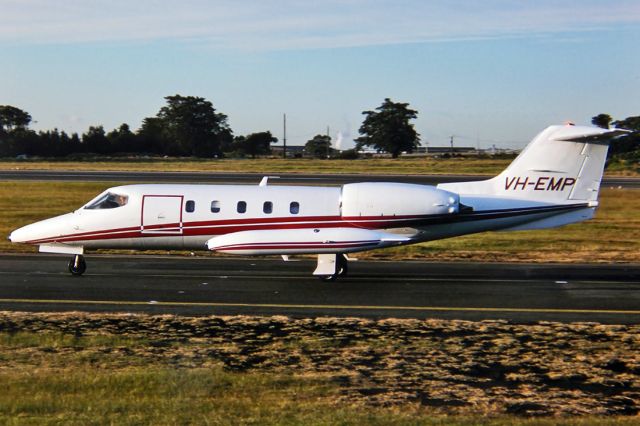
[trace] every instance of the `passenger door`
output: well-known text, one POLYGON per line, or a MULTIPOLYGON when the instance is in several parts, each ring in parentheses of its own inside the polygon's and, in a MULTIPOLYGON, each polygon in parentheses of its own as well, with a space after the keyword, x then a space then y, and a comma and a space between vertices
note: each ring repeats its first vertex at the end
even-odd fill
POLYGON ((183 202, 183 196, 179 195, 143 195, 141 218, 141 233, 170 234, 182 234, 183 230, 182 218, 183 202))

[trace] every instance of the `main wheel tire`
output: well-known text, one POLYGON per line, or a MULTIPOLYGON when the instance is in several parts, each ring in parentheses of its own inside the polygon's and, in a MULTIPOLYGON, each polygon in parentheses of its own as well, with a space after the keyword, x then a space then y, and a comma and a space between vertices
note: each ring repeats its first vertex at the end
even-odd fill
POLYGON ((70 273, 75 276, 79 276, 83 274, 86 270, 87 266, 83 256, 78 255, 69 261, 68 268, 70 273))
POLYGON ((319 279, 324 282, 331 282, 336 281, 337 277, 338 279, 338 274, 333 274, 335 275, 322 275, 318 276, 319 279))
POLYGON ((345 255, 343 254, 339 254, 336 259, 337 264, 336 267, 336 274, 341 277, 347 276, 348 272, 348 260, 347 260, 345 255))

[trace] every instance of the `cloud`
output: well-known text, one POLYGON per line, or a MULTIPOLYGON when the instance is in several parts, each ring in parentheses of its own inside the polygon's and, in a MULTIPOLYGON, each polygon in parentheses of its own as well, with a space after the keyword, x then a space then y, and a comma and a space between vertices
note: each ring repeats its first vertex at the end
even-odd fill
POLYGON ((216 49, 276 50, 364 46, 466 39, 515 37, 524 35, 574 32, 615 27, 626 24, 635 25, 640 22, 640 4, 635 0, 620 0, 607 2, 588 0, 523 2, 518 0, 486 0, 482 2, 471 1, 399 0, 392 2, 380 0, 319 0, 315 2, 303 2, 291 0, 218 0, 214 2, 203 0, 187 0, 180 2, 157 0, 138 0, 134 2, 119 0, 57 0, 0 0, 0 43, 27 44, 64 43, 176 41, 180 43, 204 45, 216 49))

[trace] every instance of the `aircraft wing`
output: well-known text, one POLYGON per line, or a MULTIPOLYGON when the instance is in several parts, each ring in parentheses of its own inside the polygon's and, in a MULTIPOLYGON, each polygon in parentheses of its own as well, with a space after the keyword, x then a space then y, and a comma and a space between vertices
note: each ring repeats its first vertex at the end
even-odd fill
POLYGON ((357 228, 305 228, 303 229, 283 229, 243 231, 217 236, 208 240, 206 244, 209 250, 226 253, 246 255, 290 254, 344 253, 361 251, 406 243, 412 241, 410 237, 380 231, 357 228))

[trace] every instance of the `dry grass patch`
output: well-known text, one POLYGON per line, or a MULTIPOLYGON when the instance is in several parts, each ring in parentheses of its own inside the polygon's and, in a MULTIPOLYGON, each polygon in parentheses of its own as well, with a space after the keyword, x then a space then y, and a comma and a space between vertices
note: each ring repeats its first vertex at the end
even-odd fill
MULTIPOLYGON (((344 174, 359 173, 385 174, 477 174, 496 175, 506 168, 514 158, 485 158, 465 157, 443 158, 424 157, 382 158, 364 158, 353 160, 285 159, 272 157, 257 159, 186 159, 176 158, 126 159, 74 161, 41 161, 37 160, 17 161, 0 160, 0 170, 71 170, 94 171, 164 171, 187 172, 244 172, 269 174, 278 173, 291 173, 344 174)), ((613 161, 604 176, 615 176, 636 177, 640 176, 640 169, 637 163, 621 161, 613 161)))
POLYGON ((36 314, 1 312, 0 317, 0 379, 4 384, 0 399, 0 421, 4 424, 130 424, 457 424, 471 422, 475 424, 634 424, 640 410, 640 330, 638 326, 545 323, 518 325, 502 321, 469 322, 465 321, 337 318, 293 319, 286 317, 187 317, 109 314, 36 314))
MULTIPOLYGON (((463 157, 446 158, 418 157, 406 157, 397 159, 387 158, 366 158, 351 160, 290 159, 274 158, 248 159, 182 159, 178 158, 130 159, 83 161, 0 161, 0 170, 72 170, 95 171, 165 171, 188 172, 243 172, 271 174, 278 173, 298 173, 337 174, 344 173, 395 174, 477 174, 496 175, 506 168, 513 158, 485 158, 463 157)), ((640 176, 638 165, 615 162, 610 170, 605 171, 606 176, 640 176)))
POLYGON ((421 157, 395 159, 387 158, 344 160, 293 159, 267 158, 254 160, 248 159, 188 160, 178 159, 157 159, 142 161, 118 161, 56 162, 48 161, 0 162, 0 169, 9 170, 72 170, 95 171, 165 171, 188 172, 237 172, 270 174, 279 173, 348 173, 398 174, 497 174, 510 163, 510 159, 487 159, 465 158, 437 159, 421 157))

